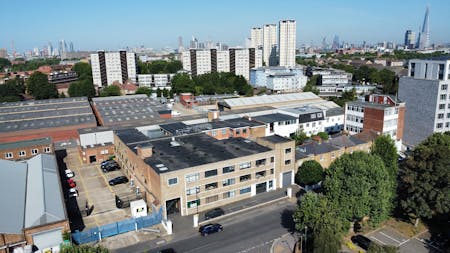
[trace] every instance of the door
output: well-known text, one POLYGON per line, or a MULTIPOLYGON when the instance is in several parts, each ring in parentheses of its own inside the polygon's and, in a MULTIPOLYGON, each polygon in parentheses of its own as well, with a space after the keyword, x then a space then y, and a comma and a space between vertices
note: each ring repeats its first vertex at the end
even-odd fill
POLYGON ((265 183, 256 184, 256 194, 262 193, 267 191, 267 182, 263 182, 265 183))
POLYGON ((282 178, 282 187, 285 188, 291 185, 292 177, 292 172, 284 172, 282 178))
POLYGON ((96 156, 94 155, 90 156, 89 157, 89 163, 93 163, 96 162, 96 156))

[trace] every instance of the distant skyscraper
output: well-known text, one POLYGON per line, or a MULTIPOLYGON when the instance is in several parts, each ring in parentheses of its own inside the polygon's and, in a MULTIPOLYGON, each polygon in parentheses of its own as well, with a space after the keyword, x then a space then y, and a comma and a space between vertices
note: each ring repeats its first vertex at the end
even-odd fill
POLYGON ((429 9, 427 6, 424 19, 421 32, 420 31, 419 40, 419 49, 425 49, 430 47, 430 40, 429 21, 429 9))
POLYGON ((197 49, 198 47, 198 39, 193 36, 191 41, 190 42, 190 49, 197 49))
POLYGON ((407 30, 405 34, 405 38, 404 43, 405 47, 409 48, 407 49, 411 49, 415 48, 416 40, 416 35, 413 31, 409 30, 407 30))
POLYGON ((277 29, 276 24, 267 24, 263 26, 263 62, 264 62, 266 66, 274 66, 278 64, 277 59, 277 29))
POLYGON ((281 20, 279 23, 279 36, 278 40, 279 46, 278 48, 279 52, 279 66, 291 67, 295 66, 296 44, 296 20, 281 20))
POLYGON ((263 30, 259 27, 255 27, 251 29, 251 47, 254 48, 258 49, 258 48, 262 47, 263 43, 263 30))
POLYGON ((7 49, 5 48, 0 48, 0 58, 7 58, 7 49))
POLYGON ((48 42, 47 48, 48 54, 48 56, 52 56, 53 54, 53 47, 51 43, 52 42, 48 42))
POLYGON ((70 42, 69 45, 69 52, 74 52, 74 49, 73 42, 70 42))
POLYGON ((335 35, 333 41, 332 45, 332 49, 335 50, 340 48, 340 44, 339 37, 338 35, 335 35))
POLYGON ((323 37, 322 44, 322 50, 326 50, 327 48, 326 37, 323 37))
POLYGON ((182 36, 179 36, 178 39, 178 52, 180 53, 184 51, 183 41, 182 36))

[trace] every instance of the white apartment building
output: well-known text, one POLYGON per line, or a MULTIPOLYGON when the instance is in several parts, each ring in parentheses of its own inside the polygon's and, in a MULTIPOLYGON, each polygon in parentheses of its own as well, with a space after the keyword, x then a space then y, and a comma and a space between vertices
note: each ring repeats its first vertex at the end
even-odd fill
POLYGON ((254 48, 258 49, 263 46, 263 29, 259 27, 255 27, 251 29, 251 47, 254 48))
POLYGON ((128 52, 124 51, 114 52, 108 52, 100 51, 94 54, 91 54, 91 63, 93 82, 95 86, 100 87, 104 87, 110 85, 116 81, 123 84, 128 80, 132 82, 136 82, 136 57, 135 53, 128 52))
POLYGON ((265 87, 276 92, 291 91, 301 90, 307 83, 307 77, 303 73, 303 69, 299 68, 273 67, 263 67, 251 69, 250 74, 250 84, 255 87, 265 87))
POLYGON ((325 119, 323 123, 324 131, 330 134, 339 132, 343 130, 344 128, 344 108, 338 107, 334 108, 333 108, 326 110, 325 115, 325 119))
POLYGON ((267 24, 263 26, 263 61, 265 64, 265 66, 276 66, 277 64, 277 29, 276 24, 267 24))
POLYGON ((137 76, 137 80, 139 87, 145 87, 154 88, 171 86, 171 82, 175 74, 171 73, 172 74, 138 74, 137 76))
POLYGON ((280 20, 279 23, 279 36, 278 40, 279 44, 279 65, 281 66, 292 67, 296 65, 295 57, 296 53, 296 20, 280 20))
POLYGON ((285 137, 289 137, 294 134, 295 134, 298 129, 298 118, 294 116, 289 115, 280 113, 273 113, 271 114, 263 115, 252 117, 251 119, 265 124, 266 126, 265 136, 278 135, 285 137))
POLYGON ((436 132, 441 132, 450 131, 450 94, 449 90, 450 82, 450 57, 438 57, 426 60, 421 60, 415 59, 409 61, 409 65, 408 76, 400 77, 398 95, 399 99, 405 102, 407 106, 405 114, 405 122, 403 142, 408 146, 416 146, 432 134, 436 132))
POLYGON ((325 113, 320 109, 305 106, 305 107, 290 108, 286 108, 280 109, 281 113, 293 116, 298 118, 298 129, 303 132, 308 136, 314 135, 320 132, 324 132, 325 113))

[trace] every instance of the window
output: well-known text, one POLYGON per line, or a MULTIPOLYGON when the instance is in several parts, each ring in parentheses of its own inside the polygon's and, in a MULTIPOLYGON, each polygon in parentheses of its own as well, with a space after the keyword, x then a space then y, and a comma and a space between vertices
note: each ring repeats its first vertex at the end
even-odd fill
POLYGON ((274 163, 274 157, 271 157, 270 160, 271 163, 274 163))
POLYGON ((215 130, 212 131, 212 136, 215 136, 213 137, 217 136, 217 131, 215 130))
POLYGON ((223 180, 222 183, 224 187, 227 186, 235 184, 235 178, 228 178, 230 179, 223 180))
POLYGON ((222 129, 221 131, 222 135, 226 135, 227 133, 227 129, 222 129))
POLYGON ((320 161, 323 161, 324 160, 324 156, 322 155, 320 155, 320 161))
POLYGON ((439 104, 439 109, 441 110, 445 109, 445 104, 439 104))
POLYGON ((251 162, 244 162, 246 163, 242 163, 239 165, 240 169, 246 169, 251 167, 251 162))
POLYGON ((333 158, 335 158, 335 153, 333 151, 331 154, 332 159, 333 158))
POLYGON ((5 153, 5 158, 10 159, 8 158, 13 158, 13 153, 9 152, 7 153, 5 153))
POLYGON ((212 169, 214 170, 205 171, 205 178, 215 176, 217 175, 217 169, 212 169))
POLYGON ((50 153, 51 151, 50 147, 45 147, 44 149, 44 153, 50 153))
POLYGON ((38 154, 38 149, 32 149, 31 151, 32 155, 34 155, 38 154))
POLYGON ((103 154, 108 154, 108 150, 107 149, 105 150, 101 150, 100 153, 103 154))
POLYGON ((218 183, 217 182, 213 182, 213 183, 206 184, 205 186, 205 190, 212 190, 217 188, 218 187, 218 183))
POLYGON ((190 188, 186 190, 186 194, 189 195, 191 195, 196 194, 200 192, 200 187, 198 186, 196 187, 190 188))
POLYGON ((273 176, 274 172, 274 169, 272 169, 274 168, 270 169, 270 174, 272 174, 273 176))
POLYGON ((244 188, 240 189, 240 194, 245 194, 250 192, 251 190, 251 188, 249 187, 244 188))
POLYGON ((446 94, 441 94, 440 96, 440 100, 444 100, 445 101, 447 97, 446 98, 446 94))
POLYGON ((223 198, 225 199, 226 198, 230 198, 235 196, 235 191, 231 191, 223 193, 223 198))
POLYGON ((214 202, 218 200, 218 195, 216 195, 212 196, 206 197, 205 201, 206 203, 210 203, 214 202))
POLYGON ((250 180, 251 180, 251 175, 249 174, 241 176, 240 177, 240 182, 244 182, 250 180))
POLYGON ((285 148, 285 154, 291 153, 291 148, 287 148, 286 150, 285 148))
POLYGON ((265 171, 260 171, 255 173, 255 177, 258 178, 267 176, 266 175, 266 171, 264 170, 265 171))
POLYGON ((238 129, 235 130, 236 135, 240 135, 240 130, 238 129))
POLYGON ((198 199, 196 200, 195 200, 187 202, 187 206, 188 208, 192 208, 196 207, 200 205, 200 200, 198 199))
POLYGON ((168 180, 168 184, 169 186, 174 185, 178 183, 178 178, 171 178, 169 179, 168 180))
POLYGON ((446 128, 449 128, 450 126, 450 122, 446 122, 445 125, 446 128))
POLYGON ((437 128, 439 129, 443 127, 443 124, 441 123, 437 123, 436 128, 437 128))
POLYGON ((438 119, 443 119, 444 117, 444 113, 439 113, 438 115, 438 119))
POLYGON ((185 176, 186 180, 187 183, 194 182, 199 180, 199 173, 192 173, 194 174, 189 174, 185 176))
POLYGON ((447 90, 448 89, 448 85, 447 84, 443 84, 442 86, 441 84, 441 90, 447 90))
POLYGON ((439 64, 438 74, 438 78, 439 80, 443 80, 444 74, 444 64, 439 64))
POLYGON ((248 133, 247 132, 247 129, 243 129, 242 132, 244 134, 248 133))
POLYGON ((255 165, 258 166, 262 166, 266 164, 266 159, 265 158, 263 159, 256 160, 255 165))
POLYGON ((223 172, 222 172, 223 174, 228 173, 234 172, 235 171, 235 167, 233 166, 228 166, 223 168, 223 172))
POLYGON ((311 119, 315 119, 316 118, 316 114, 311 114, 311 119))
POLYGON ((450 113, 447 113, 447 118, 450 118, 450 113))
POLYGON ((26 156, 26 151, 22 150, 20 151, 19 152, 19 156, 24 157, 22 156, 26 156))

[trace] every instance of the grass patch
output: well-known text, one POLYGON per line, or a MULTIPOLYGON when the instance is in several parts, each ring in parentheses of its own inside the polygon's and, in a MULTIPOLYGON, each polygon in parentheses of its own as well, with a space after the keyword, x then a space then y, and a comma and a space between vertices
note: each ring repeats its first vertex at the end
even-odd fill
POLYGON ((413 221, 409 221, 400 220, 393 218, 392 218, 387 221, 385 225, 394 229, 406 236, 410 238, 425 231, 427 229, 425 225, 421 222, 420 221, 417 227, 415 227, 413 221))

